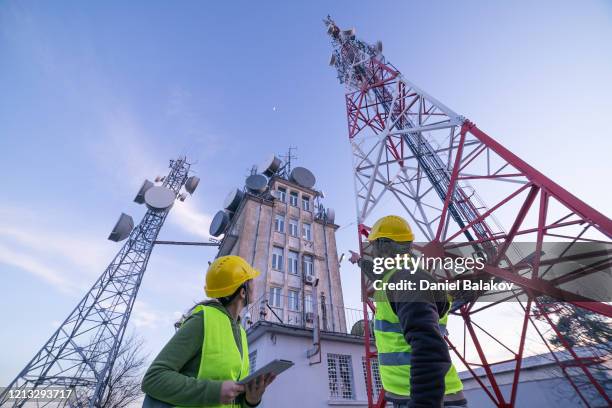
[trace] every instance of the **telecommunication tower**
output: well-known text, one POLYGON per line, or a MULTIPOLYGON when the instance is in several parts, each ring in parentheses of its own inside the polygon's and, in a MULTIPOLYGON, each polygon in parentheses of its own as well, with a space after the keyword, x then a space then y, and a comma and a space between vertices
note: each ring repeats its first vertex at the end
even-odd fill
MULTIPOLYGON (((540 297, 545 296, 570 303, 608 317, 612 316, 612 306, 603 298, 585 289, 581 282, 610 267, 610 244, 612 236, 612 220, 592 208, 526 163, 465 118, 457 114, 406 79, 383 55, 381 41, 373 45, 357 39, 353 29, 342 30, 328 16, 324 21, 333 46, 330 65, 336 69, 339 81, 344 85, 349 140, 352 150, 358 233, 361 252, 372 222, 378 217, 390 212, 406 216, 426 244, 418 248, 426 256, 439 256, 463 250, 485 254, 488 260, 484 271, 491 280, 513 282, 518 289, 508 292, 504 299, 487 298, 487 292, 453 305, 454 313, 464 320, 464 346, 458 347, 446 337, 449 346, 471 373, 497 407, 515 407, 527 330, 530 324, 546 344, 546 338, 533 320, 536 315, 546 321, 557 336, 561 336, 553 316, 542 305, 540 297), (502 307, 510 299, 520 306, 520 335, 516 344, 506 345, 487 325, 487 321, 475 321, 483 314, 502 307), (561 257, 569 258, 575 246, 581 243, 598 243, 606 247, 601 254, 588 254, 597 261, 559 273, 551 273, 555 261, 545 257, 544 246, 553 241, 562 241, 561 257), (514 364, 514 378, 505 393, 495 373, 496 364, 514 364), (482 342, 485 338, 502 346, 508 358, 498 360, 482 342), (533 252, 526 257, 520 252, 519 241, 532 243, 533 252), (486 380, 482 381, 474 372, 483 368, 486 380), (496 203, 487 208, 483 201, 496 203)), ((592 392, 607 406, 612 404, 610 397, 589 368, 590 360, 579 356, 570 343, 561 339, 575 372, 589 380, 592 392)), ((369 407, 385 407, 384 392, 373 400, 371 358, 377 357, 370 338, 370 324, 364 324, 369 407)), ((365 281, 362 277, 364 318, 367 323, 375 309, 372 300, 365 295, 365 281)), ((565 361, 562 371, 584 404, 590 406, 584 392, 567 372, 565 361)))
POLYGON ((190 165, 184 156, 170 162, 168 176, 155 178, 158 184, 145 180, 134 201, 149 207, 141 222, 134 229, 132 218, 123 213, 108 239, 115 241, 127 240, 106 269, 62 324, 0 396, 0 406, 20 407, 29 401, 28 406, 43 406, 98 407, 104 396, 106 389, 146 267, 155 244, 160 243, 156 239, 175 200, 184 201, 187 194, 180 191, 184 187, 188 194, 194 193, 200 178, 189 175, 190 165), (16 391, 21 390, 26 391, 32 389, 45 390, 72 389, 71 398, 65 398, 66 394, 57 393, 57 398, 34 399, 28 400, 26 392, 22 394, 16 391), (10 399, 9 389, 20 398, 10 399))

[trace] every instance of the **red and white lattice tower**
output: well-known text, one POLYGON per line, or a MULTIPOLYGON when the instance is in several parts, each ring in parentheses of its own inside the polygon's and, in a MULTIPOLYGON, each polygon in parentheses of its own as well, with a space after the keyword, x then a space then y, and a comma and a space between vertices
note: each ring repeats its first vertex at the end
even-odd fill
MULTIPOLYGON (((463 317, 463 333, 456 333, 447 338, 449 346, 478 382, 497 407, 515 407, 521 368, 529 326, 548 347, 543 330, 560 334, 550 307, 543 308, 540 301, 542 296, 568 302, 606 316, 612 316, 612 307, 604 298, 580 283, 610 268, 610 252, 605 248, 595 262, 552 274, 552 261, 544 257, 546 243, 558 242, 565 247, 559 252, 569 259, 572 246, 581 243, 596 243, 608 247, 612 237, 612 221, 546 177, 482 131, 474 123, 459 115, 411 83, 382 55, 382 43, 372 45, 357 39, 353 30, 340 30, 329 16, 325 21, 334 49, 330 63, 337 71, 339 80, 345 86, 349 141, 352 149, 358 232, 361 251, 371 224, 380 216, 392 213, 409 218, 419 240, 427 243, 419 248, 427 255, 444 255, 461 248, 484 253, 489 256, 484 275, 495 281, 512 282, 518 289, 485 301, 487 293, 454 305, 454 314, 463 317), (496 374, 498 364, 514 367, 510 382, 502 383, 496 374), (525 256, 517 242, 531 242, 532 253, 525 256), (515 327, 516 336, 500 333, 500 327, 515 327), (546 329, 535 322, 536 313, 538 320, 548 322, 546 329), (483 372, 485 380, 476 375, 475 370, 483 372), (456 342, 463 336, 462 347, 456 342), (503 324, 504 318, 513 324, 503 324)), ((568 380, 585 406, 589 406, 589 392, 606 405, 612 405, 611 399, 590 368, 590 361, 561 339, 571 362, 558 360, 568 380), (590 390, 576 385, 573 375, 568 374, 568 365, 588 379, 590 390)), ((370 360, 376 356, 368 322, 374 310, 373 300, 363 295, 368 397, 370 407, 385 407, 384 391, 374 400, 370 360)), ((362 293, 366 285, 362 279, 362 293)))

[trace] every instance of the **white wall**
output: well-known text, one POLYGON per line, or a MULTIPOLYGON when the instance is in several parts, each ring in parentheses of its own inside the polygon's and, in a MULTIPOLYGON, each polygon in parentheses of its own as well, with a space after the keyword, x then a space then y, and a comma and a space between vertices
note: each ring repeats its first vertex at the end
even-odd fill
MULTIPOLYGON (((345 407, 367 407, 367 399, 362 367, 363 345, 353 343, 328 340, 322 340, 321 363, 310 365, 306 353, 308 349, 312 347, 312 339, 268 331, 263 335, 249 344, 250 352, 257 350, 257 359, 256 366, 261 367, 271 360, 279 358, 293 361, 296 365, 279 376, 265 393, 262 403, 261 408, 296 408, 345 407), (326 353, 348 354, 352 356, 353 383, 355 399, 351 401, 329 399, 327 363, 326 353)), ((315 357, 313 361, 319 360, 315 357)))

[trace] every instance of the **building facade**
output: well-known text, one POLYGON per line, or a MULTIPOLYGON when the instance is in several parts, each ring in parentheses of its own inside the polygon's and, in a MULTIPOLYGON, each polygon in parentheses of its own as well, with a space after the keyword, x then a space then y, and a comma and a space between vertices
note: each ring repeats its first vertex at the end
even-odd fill
MULTIPOLYGON (((363 338, 345 333, 321 332, 320 341, 320 350, 308 359, 308 351, 313 349, 312 330, 294 326, 282 325, 265 321, 260 321, 253 325, 248 333, 251 367, 256 369, 269 361, 279 358, 293 361, 295 365, 277 378, 266 391, 262 403, 261 408, 279 408, 283 407, 302 408, 347 407, 367 407, 366 379, 363 338)), ((378 368, 375 362, 372 373, 375 389, 379 392, 382 386, 378 368)))
POLYGON ((338 227, 328 215, 328 211, 320 211, 316 204, 319 193, 280 176, 270 178, 267 191, 261 195, 245 191, 232 217, 220 247, 219 255, 240 255, 262 273, 255 281, 254 305, 246 319, 251 324, 261 319, 284 324, 313 327, 314 319, 318 314, 322 330, 347 332, 335 236, 335 231, 338 227))
MULTIPOLYGON (((248 335, 251 366, 252 371, 274 359, 285 359, 293 361, 295 365, 277 378, 266 392, 261 406, 266 408, 283 407, 367 407, 363 334, 358 323, 363 317, 363 310, 345 308, 343 299, 338 251, 336 245, 334 215, 333 211, 322 207, 322 194, 314 188, 314 175, 310 184, 304 177, 280 170, 265 174, 254 174, 247 179, 245 188, 231 192, 225 203, 225 209, 217 214, 211 226, 211 235, 218 236, 223 232, 218 255, 239 255, 260 271, 260 277, 256 278, 253 303, 245 312, 242 321, 248 335)), ((378 369, 375 365, 372 372, 376 389, 380 390, 381 384, 378 369)))

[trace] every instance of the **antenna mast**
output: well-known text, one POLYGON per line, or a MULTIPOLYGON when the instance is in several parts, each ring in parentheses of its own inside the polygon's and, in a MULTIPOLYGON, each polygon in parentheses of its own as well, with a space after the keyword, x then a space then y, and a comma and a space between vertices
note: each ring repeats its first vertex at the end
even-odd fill
POLYGON ((280 157, 285 160, 283 160, 285 164, 283 166, 282 170, 285 178, 289 178, 292 168, 292 160, 296 160, 299 158, 292 153, 297 150, 297 147, 295 147, 289 146, 288 150, 286 155, 281 155, 280 157))
MULTIPOLYGON (((155 186, 147 180, 134 201, 147 204, 148 210, 139 224, 132 229, 131 217, 123 215, 109 238, 115 240, 128 239, 106 269, 62 324, 0 396, 0 406, 22 407, 29 398, 9 399, 9 390, 26 390, 72 389, 71 397, 67 399, 55 399, 35 400, 28 402, 38 407, 53 406, 99 407, 103 399, 112 371, 141 282, 158 235, 174 202, 185 198, 180 192, 183 185, 189 194, 194 191, 199 181, 195 176, 188 177, 190 166, 184 157, 170 161, 170 172, 163 178, 158 178, 163 184, 155 186)), ((16 394, 27 396, 28 392, 16 394)))
MULTIPOLYGON (((563 239, 569 252, 579 243, 598 242, 609 248, 612 236, 612 221, 537 171, 470 122, 410 82, 382 55, 382 42, 372 45, 356 38, 354 28, 342 31, 329 16, 324 21, 334 49, 329 64, 336 70, 339 81, 345 86, 349 144, 352 149, 357 221, 361 252, 371 224, 389 208, 389 202, 395 202, 394 212, 412 220, 412 225, 427 244, 420 249, 425 255, 436 256, 447 254, 459 249, 487 254, 486 278, 511 282, 520 289, 508 294, 521 308, 519 345, 506 345, 482 324, 475 323, 480 311, 501 305, 502 300, 490 299, 486 305, 477 302, 484 294, 453 304, 454 313, 463 317, 465 337, 471 344, 468 351, 459 349, 446 337, 451 349, 474 376, 497 407, 515 407, 527 329, 537 310, 547 315, 541 300, 543 295, 610 317, 612 308, 607 299, 584 296, 569 284, 597 272, 577 270, 555 279, 550 272, 550 260, 542 256, 544 244, 563 239), (492 367, 505 362, 513 365, 514 373, 509 394, 504 392, 492 367), (487 336, 503 346, 510 359, 496 362, 482 342, 487 336), (515 263, 512 259, 523 259, 515 241, 533 242, 531 262, 515 263), (484 205, 481 195, 495 204, 489 208, 484 205), (475 371, 482 370, 487 379, 483 382, 475 371), (507 222, 500 224, 497 214, 507 222)), ((375 402, 373 398, 371 360, 377 356, 370 339, 369 315, 376 310, 373 301, 366 296, 366 282, 362 278, 368 397, 370 407, 382 407, 385 403, 383 392, 375 402)), ((591 389, 607 407, 612 401, 589 368, 588 359, 580 358, 570 343, 561 339, 573 367, 590 382, 591 389)), ((563 366, 562 371, 582 400, 587 401, 571 376, 563 366)), ((546 317, 555 333, 560 334, 553 319, 546 317)))

